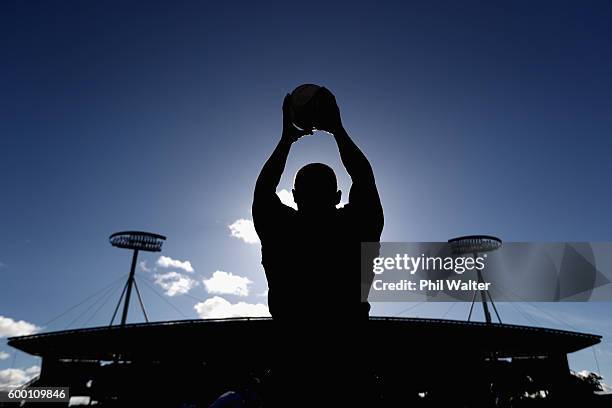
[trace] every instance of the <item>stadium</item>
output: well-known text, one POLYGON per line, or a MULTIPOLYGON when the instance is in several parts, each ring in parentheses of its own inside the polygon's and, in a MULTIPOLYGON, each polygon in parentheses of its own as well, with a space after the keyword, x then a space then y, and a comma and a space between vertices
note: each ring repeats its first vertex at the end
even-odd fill
MULTIPOLYGON (((26 353, 43 358, 41 375, 30 386, 69 386, 71 396, 83 396, 97 406, 163 406, 168 407, 207 406, 219 395, 238 384, 246 375, 258 378, 264 388, 270 373, 269 356, 274 353, 268 340, 274 322, 268 318, 236 318, 212 320, 187 320, 144 323, 61 331, 10 338, 7 344, 26 353)), ((373 349, 369 362, 372 373, 371 387, 385 402, 400 401, 420 406, 452 396, 454 401, 465 399, 467 405, 480 406, 495 388, 495 394, 512 393, 516 395, 542 393, 550 400, 565 397, 571 377, 566 354, 598 344, 602 339, 599 335, 534 327, 504 324, 435 319, 371 317, 365 328, 364 339, 373 349), (445 378, 454 380, 451 386, 445 378)))

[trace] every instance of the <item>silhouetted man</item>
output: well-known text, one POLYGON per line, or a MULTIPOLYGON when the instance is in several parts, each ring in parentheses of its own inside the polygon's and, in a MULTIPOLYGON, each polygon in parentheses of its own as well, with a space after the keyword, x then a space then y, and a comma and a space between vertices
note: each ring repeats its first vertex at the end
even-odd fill
POLYGON ((321 163, 311 163, 300 169, 295 176, 293 194, 298 210, 282 204, 276 192, 292 144, 309 132, 296 129, 290 119, 290 95, 286 96, 283 105, 283 131, 281 139, 259 175, 254 192, 253 213, 254 223, 262 245, 262 260, 269 287, 268 302, 277 330, 271 338, 276 351, 273 356, 274 393, 271 405, 286 406, 286 400, 300 400, 303 406, 345 406, 347 397, 333 397, 349 395, 354 401, 365 402, 355 389, 340 390, 347 386, 361 390, 369 388, 357 385, 364 377, 368 365, 362 359, 369 354, 358 322, 369 314, 367 299, 372 276, 361 277, 362 303, 357 300, 357 285, 361 275, 360 261, 361 242, 378 242, 383 228, 383 212, 371 166, 365 156, 349 137, 343 126, 335 97, 326 88, 321 88, 317 97, 321 108, 315 124, 316 128, 332 134, 336 141, 343 164, 352 180, 348 204, 337 209, 341 196, 333 169, 321 163))
MULTIPOLYGON (((345 131, 335 97, 325 88, 320 88, 318 97, 323 108, 317 119, 316 127, 333 135, 339 149, 341 160, 352 180, 348 204, 341 208, 335 208, 340 203, 341 193, 337 188, 336 176, 331 168, 321 163, 311 163, 300 169, 295 176, 293 194, 298 210, 282 204, 276 192, 292 144, 309 132, 296 129, 290 118, 290 95, 286 96, 283 105, 283 131, 281 139, 259 175, 254 192, 253 213, 255 227, 262 244, 262 260, 269 287, 268 300, 270 311, 275 320, 320 318, 331 315, 342 320, 368 316, 369 308, 368 302, 358 303, 356 289, 360 274, 360 242, 378 242, 383 228, 383 212, 372 169, 367 159, 345 131)), ((366 299, 369 286, 368 282, 362 286, 362 299, 366 299)))

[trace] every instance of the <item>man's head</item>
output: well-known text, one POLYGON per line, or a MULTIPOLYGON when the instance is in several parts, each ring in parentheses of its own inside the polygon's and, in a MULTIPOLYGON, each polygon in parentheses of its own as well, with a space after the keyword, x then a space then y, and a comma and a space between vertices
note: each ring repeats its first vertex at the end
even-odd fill
POLYGON ((332 168, 322 163, 310 163, 299 170, 296 174, 294 182, 293 196, 299 210, 308 212, 313 211, 317 212, 332 209, 340 202, 341 195, 341 191, 337 189, 337 183, 336 176, 332 168))

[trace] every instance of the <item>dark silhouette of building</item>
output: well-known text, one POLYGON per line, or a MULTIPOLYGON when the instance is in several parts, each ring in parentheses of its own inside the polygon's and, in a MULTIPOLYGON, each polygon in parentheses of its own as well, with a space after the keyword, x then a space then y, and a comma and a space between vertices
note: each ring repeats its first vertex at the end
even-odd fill
MULTIPOLYGON (((8 345, 31 355, 42 357, 41 375, 32 385, 56 385, 69 386, 72 394, 90 396, 102 406, 148 406, 179 407, 183 402, 205 407, 230 388, 235 379, 252 373, 263 382, 264 402, 269 395, 265 391, 274 376, 271 366, 271 357, 279 352, 274 343, 269 341, 274 323, 270 318, 243 318, 237 319, 168 321, 62 331, 9 338, 8 345)), ((601 337, 596 335, 542 328, 503 324, 433 319, 371 317, 363 326, 362 338, 370 344, 369 359, 361 362, 372 372, 368 385, 378 399, 370 406, 435 406, 434 402, 450 398, 455 404, 465 400, 464 406, 501 406, 481 399, 493 399, 497 396, 521 394, 525 391, 546 391, 549 401, 567 400, 573 396, 567 354, 592 346, 600 342, 601 337)), ((299 360, 299 345, 286 344, 286 357, 292 361, 299 360)), ((580 396, 581 406, 588 406, 584 396, 580 396)), ((335 379, 339 386, 343 379, 335 379)))

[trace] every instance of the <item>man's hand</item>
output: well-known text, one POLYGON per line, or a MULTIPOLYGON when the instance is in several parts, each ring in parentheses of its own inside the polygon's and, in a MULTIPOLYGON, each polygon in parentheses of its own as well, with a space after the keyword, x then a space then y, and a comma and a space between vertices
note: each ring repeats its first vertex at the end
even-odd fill
POLYGON ((282 140, 292 144, 300 138, 305 135, 312 135, 312 130, 300 130, 294 126, 292 122, 292 118, 290 94, 287 94, 284 99, 282 108, 283 114, 283 123, 282 140))
POLYGON ((340 113, 335 97, 327 88, 323 87, 317 92, 317 99, 319 103, 318 108, 317 129, 324 131, 328 133, 335 134, 343 128, 340 113))

